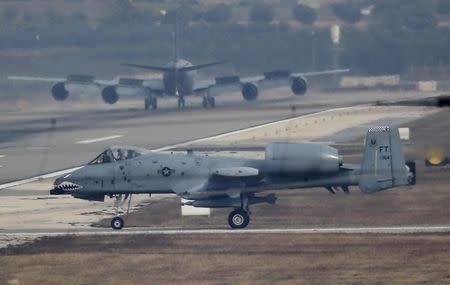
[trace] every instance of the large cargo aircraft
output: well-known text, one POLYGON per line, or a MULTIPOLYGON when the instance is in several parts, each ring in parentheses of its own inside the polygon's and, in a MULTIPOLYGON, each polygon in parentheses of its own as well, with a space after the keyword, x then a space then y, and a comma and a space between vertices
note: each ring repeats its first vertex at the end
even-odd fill
POLYGON ((13 80, 41 81, 54 83, 51 92, 54 99, 58 101, 65 101, 70 94, 101 94, 103 101, 109 104, 115 104, 120 97, 135 96, 143 96, 145 109, 157 109, 158 103, 158 97, 177 97, 178 108, 185 108, 185 96, 203 96, 202 104, 204 108, 215 108, 215 97, 222 94, 232 92, 241 92, 244 100, 253 101, 258 98, 260 91, 289 85, 294 95, 301 96, 306 94, 308 86, 306 77, 349 72, 348 68, 301 73, 293 73, 288 70, 277 70, 266 72, 262 75, 242 78, 238 76, 217 77, 209 80, 202 80, 197 77, 197 70, 224 63, 223 61, 195 65, 180 57, 178 34, 178 21, 175 22, 173 59, 165 66, 126 63, 121 65, 155 71, 163 73, 161 79, 142 80, 133 78, 121 78, 117 80, 99 80, 90 75, 70 75, 65 78, 52 78, 28 76, 9 76, 8 79, 13 80))

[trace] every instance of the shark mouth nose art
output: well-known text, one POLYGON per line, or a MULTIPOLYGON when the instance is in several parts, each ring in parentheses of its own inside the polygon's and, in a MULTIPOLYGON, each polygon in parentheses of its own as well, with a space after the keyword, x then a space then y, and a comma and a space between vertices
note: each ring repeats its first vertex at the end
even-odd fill
POLYGON ((65 191, 69 191, 78 190, 82 188, 83 187, 79 185, 71 182, 65 181, 56 186, 55 188, 61 190, 65 191))

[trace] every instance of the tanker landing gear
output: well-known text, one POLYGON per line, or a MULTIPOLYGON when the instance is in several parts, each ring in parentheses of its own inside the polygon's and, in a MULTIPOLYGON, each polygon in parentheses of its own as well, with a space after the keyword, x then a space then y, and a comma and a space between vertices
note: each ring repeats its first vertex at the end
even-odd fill
POLYGON ((184 109, 185 107, 185 100, 183 96, 179 96, 178 99, 178 109, 184 109))
POLYGON ((115 199, 113 208, 114 210, 114 217, 111 221, 111 228, 115 230, 119 230, 123 228, 124 226, 124 222, 123 218, 119 216, 119 211, 123 213, 122 207, 127 201, 128 199, 128 205, 126 213, 128 214, 130 209, 131 201, 132 194, 127 194, 122 198, 123 194, 119 194, 117 195, 110 195, 112 196, 110 197, 115 199))
POLYGON ((149 110, 151 108, 152 110, 156 110, 157 108, 157 100, 156 96, 149 96, 145 97, 145 110, 149 110))
POLYGON ((231 228, 236 229, 242 229, 246 227, 247 227, 250 222, 249 200, 249 197, 246 195, 242 195, 241 193, 241 207, 234 210, 230 213, 228 218, 228 222, 231 228))
POLYGON ((213 97, 208 96, 204 96, 203 99, 202 104, 203 108, 215 108, 215 98, 213 97))

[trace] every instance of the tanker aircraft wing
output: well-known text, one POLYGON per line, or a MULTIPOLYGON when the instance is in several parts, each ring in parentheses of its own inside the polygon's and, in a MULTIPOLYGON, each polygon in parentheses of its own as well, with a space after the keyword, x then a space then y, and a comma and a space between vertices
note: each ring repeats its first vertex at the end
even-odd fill
POLYGON ((266 72, 262 75, 247 77, 232 76, 220 77, 216 77, 214 82, 209 85, 208 90, 208 95, 214 97, 224 93, 241 91, 243 98, 248 101, 252 101, 258 98, 260 91, 268 90, 284 86, 289 86, 293 94, 299 96, 305 95, 308 89, 307 77, 319 76, 346 73, 350 71, 349 69, 333 69, 329 70, 299 73, 293 73, 288 70, 277 70, 266 72))

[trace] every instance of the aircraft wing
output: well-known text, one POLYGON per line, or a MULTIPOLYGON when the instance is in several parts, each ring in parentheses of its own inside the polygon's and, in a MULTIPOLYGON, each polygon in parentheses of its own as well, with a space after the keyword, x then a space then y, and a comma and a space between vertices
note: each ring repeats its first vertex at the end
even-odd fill
MULTIPOLYGON (((252 180, 259 180, 259 170, 251 167, 226 167, 224 168, 218 168, 212 171, 208 179, 199 179, 185 180, 178 184, 173 186, 172 190, 180 196, 193 195, 204 198, 212 198, 218 195, 218 194, 223 195, 221 191, 213 190, 209 190, 211 189, 230 188, 237 187, 244 182, 252 180)), ((226 191, 225 194, 230 195, 230 191, 226 191)), ((238 193, 239 191, 233 190, 233 193, 238 193)))
POLYGON ((142 86, 150 88, 153 91, 157 93, 163 93, 165 89, 164 88, 164 84, 162 79, 152 79, 148 80, 144 80, 142 84, 142 86))
POLYGON ((28 81, 41 82, 61 82, 66 80, 66 78, 60 78, 46 77, 42 77, 24 76, 7 76, 8 80, 28 81))
POLYGON ((93 82, 98 84, 101 85, 107 86, 112 85, 114 85, 118 83, 117 80, 110 80, 96 79, 94 80, 93 81, 93 82))
POLYGON ((118 83, 117 80, 112 80, 94 79, 94 77, 89 75, 69 75, 65 78, 59 77, 47 77, 25 76, 7 76, 8 80, 26 81, 39 82, 47 82, 51 83, 64 82, 73 82, 87 84, 91 83, 93 84, 106 86, 110 85, 114 85, 118 83))
MULTIPOLYGON (((298 78, 336 74, 340 74, 349 72, 349 69, 335 69, 329 70, 299 73, 293 73, 288 70, 277 70, 266 72, 262 75, 247 77, 232 76, 222 77, 217 77, 213 82, 209 82, 209 86, 207 89, 211 96, 216 96, 224 93, 240 91, 245 84, 253 84, 260 90, 267 90, 284 86, 290 86, 293 79, 298 78)), ((204 85, 202 89, 206 89, 204 85)))
POLYGON ((221 168, 214 170, 213 175, 217 176, 233 178, 240 177, 251 177, 258 176, 259 174, 259 170, 255 168, 249 167, 229 167, 227 168, 221 168))
POLYGON ((195 93, 196 93, 207 90, 207 89, 216 84, 216 81, 213 79, 206 79, 204 80, 195 80, 194 83, 193 89, 195 93))
POLYGON ((303 76, 308 77, 326 75, 337 74, 346 73, 347 73, 351 70, 349 69, 334 69, 332 70, 327 70, 311 72, 299 73, 293 73, 292 76, 294 77, 303 76))

